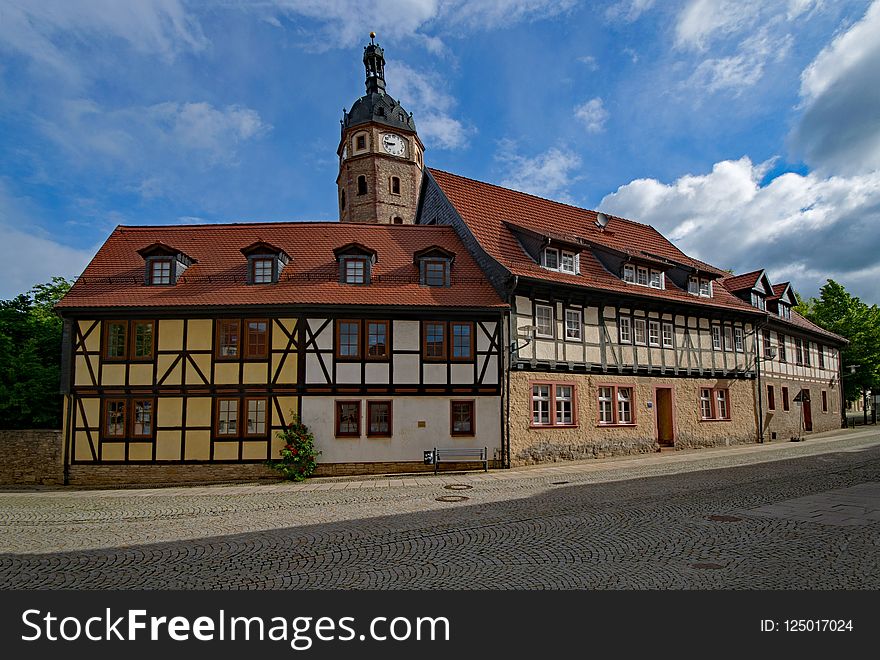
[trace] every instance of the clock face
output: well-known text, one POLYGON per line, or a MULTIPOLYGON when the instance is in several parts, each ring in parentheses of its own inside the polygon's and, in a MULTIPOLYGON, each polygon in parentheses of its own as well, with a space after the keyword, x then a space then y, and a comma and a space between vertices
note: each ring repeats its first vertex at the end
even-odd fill
POLYGON ((404 154, 405 148, 405 140, 399 135, 392 133, 385 133, 382 138, 382 144, 385 151, 391 155, 400 156, 404 154))

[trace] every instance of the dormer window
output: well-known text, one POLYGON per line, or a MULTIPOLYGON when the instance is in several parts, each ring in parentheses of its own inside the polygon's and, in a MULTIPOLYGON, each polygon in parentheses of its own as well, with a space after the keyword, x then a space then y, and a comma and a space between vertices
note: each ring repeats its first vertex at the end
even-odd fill
POLYGON ((368 285, 371 281, 372 265, 377 262, 376 251, 358 243, 351 243, 333 250, 339 265, 339 280, 341 284, 362 285, 368 285))
POLYGON ((711 298, 713 294, 712 287, 712 280, 691 276, 688 280, 688 293, 702 297, 707 297, 711 298))
POLYGON ((419 281, 422 286, 437 287, 450 287, 451 280, 450 276, 451 266, 455 257, 454 253, 436 245, 419 251, 414 254, 414 263, 419 267, 419 281))
POLYGON ((665 288, 665 276, 663 272, 658 270, 654 270, 647 267, 630 264, 623 265, 623 277, 624 281, 630 283, 648 287, 661 289, 665 288))
POLYGON ((369 280, 369 268, 367 259, 364 257, 348 257, 343 259, 344 269, 344 283, 349 284, 366 284, 369 280))
POLYGON ((579 255, 574 252, 553 247, 543 249, 541 266, 547 269, 570 274, 577 274, 579 269, 579 255))
POLYGON ((274 259, 259 258, 252 261, 252 280, 254 284, 271 283, 274 281, 274 277, 273 273, 274 269, 274 259))
POLYGON ((277 282, 281 272, 291 258, 286 253, 278 247, 262 241, 258 241, 240 250, 248 260, 248 273, 247 278, 248 284, 271 284, 277 282))
POLYGON ((150 260, 149 281, 150 285, 168 285, 172 283, 172 258, 154 258, 150 260))
POLYGON ((753 306, 761 310, 766 310, 766 302, 764 296, 754 292, 752 292, 751 297, 751 301, 753 306))
POLYGON ((167 286, 174 285, 182 274, 195 260, 172 247, 161 242, 156 242, 137 251, 145 259, 145 270, 144 281, 147 286, 167 286))

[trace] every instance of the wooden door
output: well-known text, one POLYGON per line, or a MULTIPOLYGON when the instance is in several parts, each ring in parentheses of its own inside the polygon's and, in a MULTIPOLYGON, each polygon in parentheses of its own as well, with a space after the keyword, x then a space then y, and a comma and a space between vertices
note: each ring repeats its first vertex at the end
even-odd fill
POLYGON ((802 402, 804 425, 804 429, 807 433, 812 431, 812 422, 811 405, 809 397, 809 392, 803 389, 802 394, 802 402))
POLYGON ((672 398, 672 388, 656 388, 655 402, 658 443, 662 446, 674 446, 674 432, 672 398))

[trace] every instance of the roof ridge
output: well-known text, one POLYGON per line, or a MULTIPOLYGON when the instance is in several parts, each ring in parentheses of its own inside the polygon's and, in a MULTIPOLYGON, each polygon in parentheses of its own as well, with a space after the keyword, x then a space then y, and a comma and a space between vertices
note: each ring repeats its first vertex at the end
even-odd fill
POLYGON ((620 216, 593 209, 589 209, 564 202, 506 187, 498 184, 480 180, 446 171, 438 168, 427 168, 429 172, 437 172, 482 185, 493 187, 507 192, 511 192, 554 204, 571 208, 579 211, 583 211, 591 213, 602 213, 614 219, 652 229, 662 236, 662 234, 651 225, 620 216))
POLYGON ((222 228, 260 226, 334 226, 381 228, 394 228, 395 231, 405 227, 409 228, 418 227, 422 229, 429 228, 446 230, 454 230, 448 225, 428 225, 406 224, 400 225, 380 223, 356 223, 336 221, 244 221, 239 222, 194 223, 139 225, 117 225, 114 231, 122 229, 129 230, 181 229, 186 228, 209 227, 222 228))

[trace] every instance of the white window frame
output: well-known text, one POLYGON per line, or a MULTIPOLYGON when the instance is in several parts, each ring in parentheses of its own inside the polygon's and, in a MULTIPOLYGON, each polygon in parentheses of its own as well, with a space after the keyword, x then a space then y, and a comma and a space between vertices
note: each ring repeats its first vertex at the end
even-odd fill
POLYGON ((574 384, 555 384, 553 390, 553 396, 555 412, 555 424, 559 426, 570 426, 574 424, 574 384), (559 390, 568 390, 567 394, 561 394, 559 390), (568 421, 564 420, 567 412, 568 421))
POLYGON ((649 283, 650 287, 660 289, 665 289, 665 279, 663 271, 652 270, 650 273, 650 278, 649 283))
POLYGON ((660 322, 655 320, 649 320, 648 325, 648 344, 651 346, 660 346, 660 322))
POLYGON ((632 343, 632 328, 631 319, 626 316, 622 316, 618 318, 619 343, 625 343, 629 344, 632 343))
POLYGON ((718 325, 711 325, 712 343, 714 350, 721 350, 722 346, 721 333, 721 327, 718 325))
POLYGON ((700 279, 699 286, 699 293, 700 297, 712 297, 712 283, 710 280, 700 279))
POLYGON ((599 424, 612 425, 615 423, 613 400, 615 387, 599 387, 597 394, 599 417, 599 424))
POLYGON ((688 293, 695 295, 699 295, 699 278, 690 276, 688 279, 688 293))
POLYGON ((723 325, 723 345, 725 351, 734 351, 733 336, 733 328, 729 325, 723 325))
POLYGON ((536 337, 553 339, 554 335, 553 329, 554 323, 554 310, 553 306, 539 304, 535 304, 535 324, 536 328, 535 333, 536 337), (550 330, 549 334, 545 333, 541 331, 541 325, 539 322, 539 310, 549 310, 549 326, 550 330))
POLYGON ((582 321, 582 311, 578 309, 565 309, 565 325, 564 332, 566 341, 582 341, 583 324, 582 321), (568 322, 576 320, 576 335, 570 334, 571 327, 568 322))
POLYGON ((547 269, 551 270, 558 271, 560 266, 560 254, 557 248, 546 247, 542 253, 542 266, 547 269), (551 265, 547 256, 552 253, 553 253, 555 260, 555 265, 551 265))
POLYGON ((670 348, 674 348, 674 328, 673 323, 667 322, 662 323, 662 343, 663 347, 670 348))
POLYGON ((531 389, 532 411, 532 426, 551 426, 550 406, 552 398, 551 393, 552 385, 539 383, 533 385, 531 389))
POLYGON ((744 352, 744 336, 743 329, 739 327, 734 327, 734 350, 737 352, 744 352))
POLYGON ((623 268, 623 278, 625 282, 632 283, 636 283, 636 274, 635 267, 629 264, 625 264, 623 268))
POLYGON ((647 345, 647 331, 646 320, 642 318, 638 318, 634 320, 634 344, 647 345), (641 339, 639 338, 641 334, 641 339))
POLYGON ((650 273, 648 268, 639 266, 637 269, 636 284, 643 286, 648 286, 649 283, 650 273))
POLYGON ((598 422, 599 426, 614 426, 618 425, 635 426, 635 387, 631 385, 601 385, 597 387, 598 422), (623 390, 626 394, 622 395, 623 390))
POLYGON ((576 254, 573 252, 561 250, 560 252, 559 263, 559 272, 571 274, 577 274, 576 254), (570 269, 565 267, 567 258, 569 260, 571 265, 570 269))

